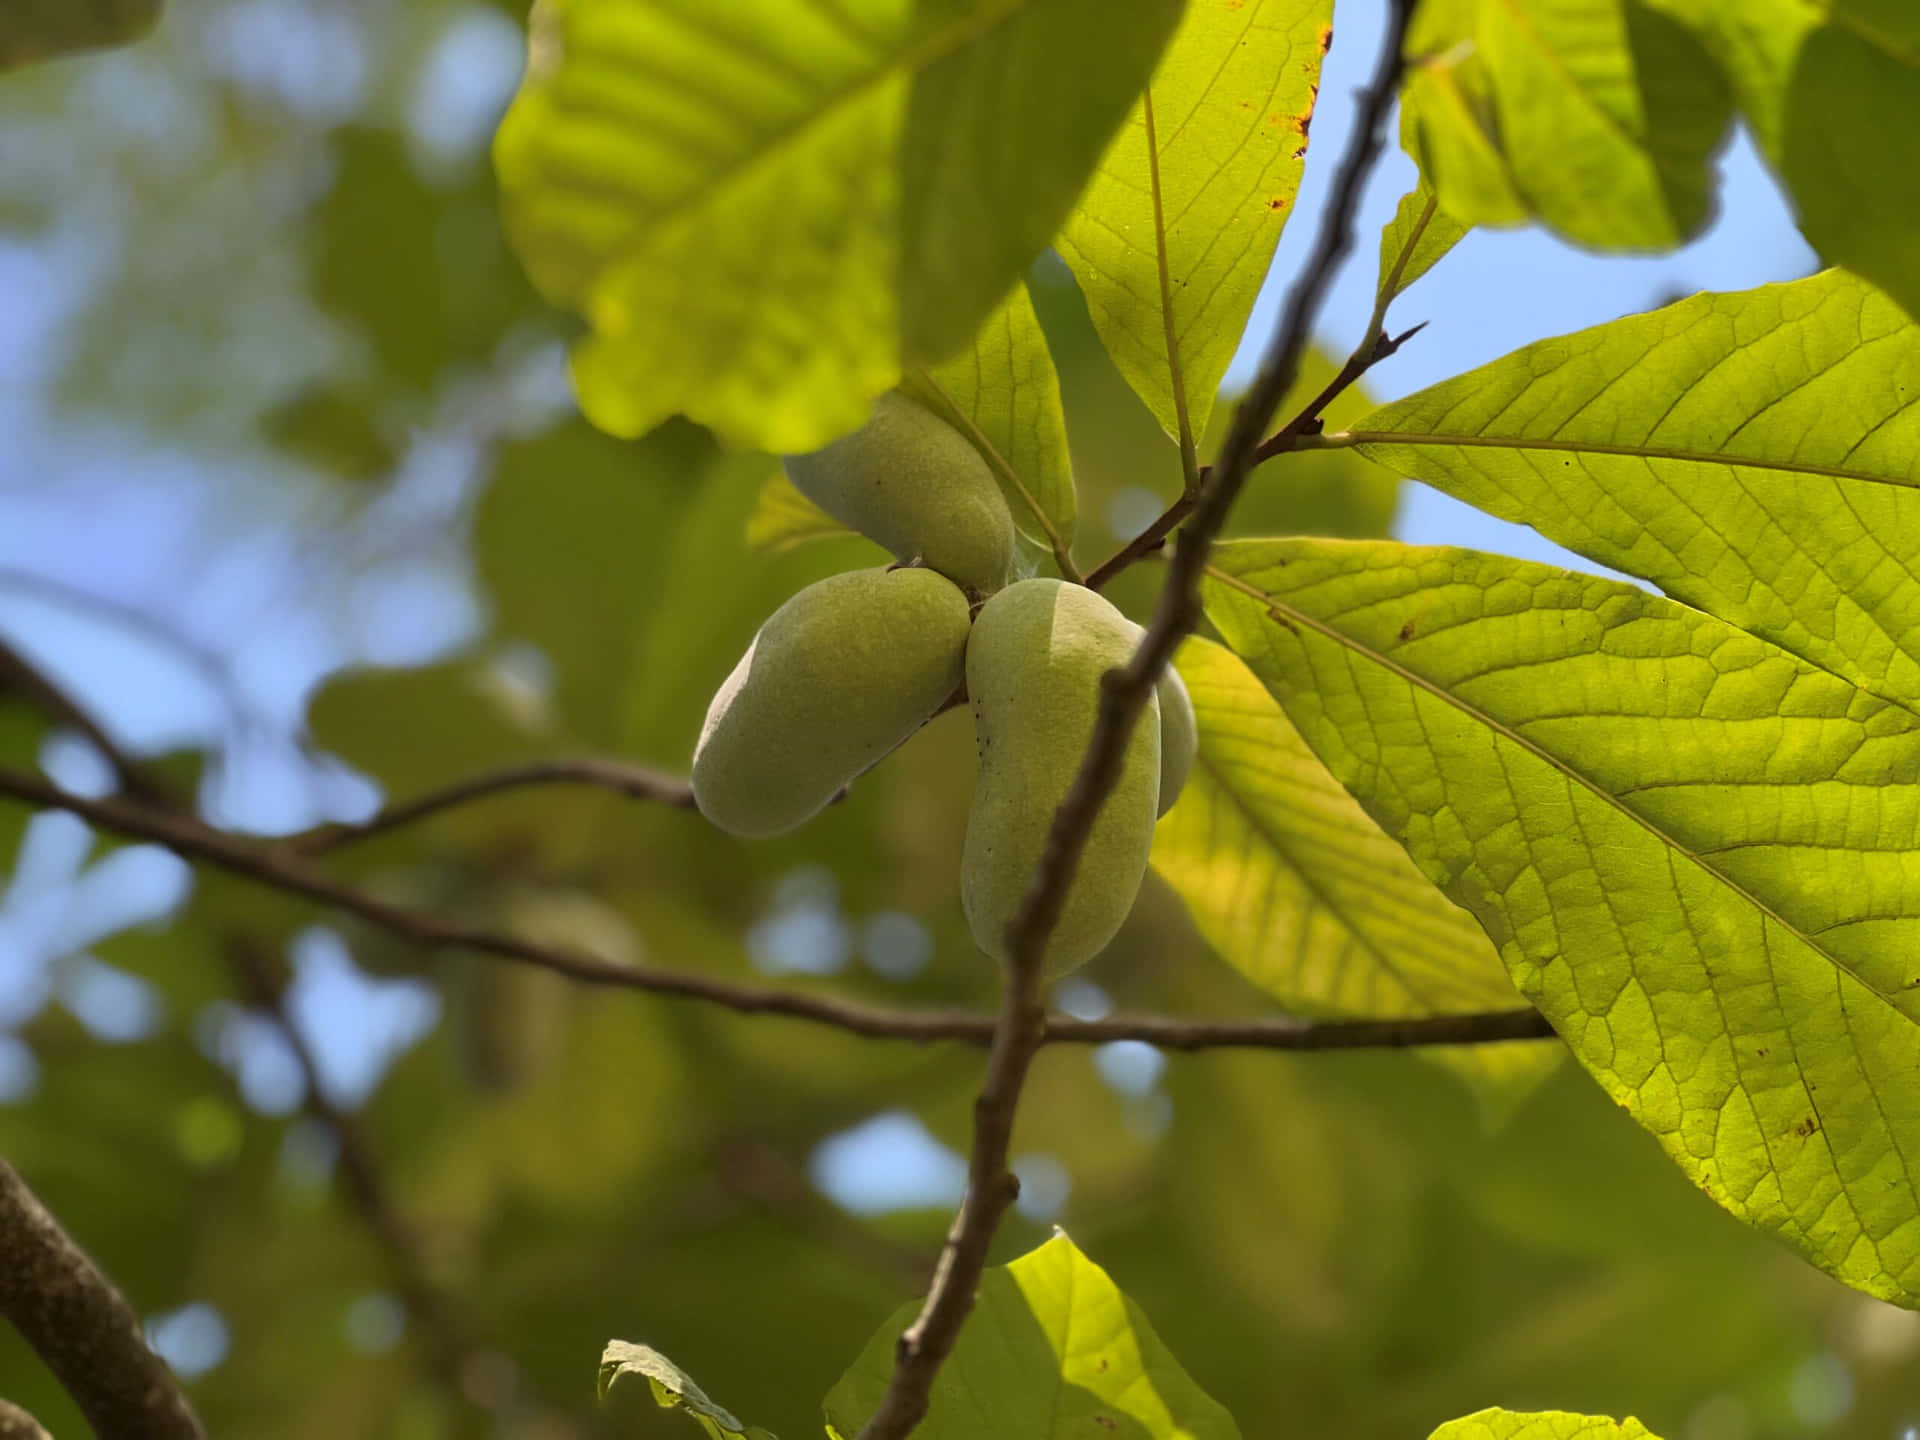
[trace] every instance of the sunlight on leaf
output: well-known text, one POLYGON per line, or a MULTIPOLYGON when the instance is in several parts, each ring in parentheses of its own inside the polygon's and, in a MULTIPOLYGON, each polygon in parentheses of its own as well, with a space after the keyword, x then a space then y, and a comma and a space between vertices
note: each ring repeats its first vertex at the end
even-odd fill
MULTIPOLYGON (((1124 1440, 1237 1440, 1239 1432, 1227 1412, 1200 1390, 1158 1338, 1144 1314, 1062 1233, 1009 1265, 986 1270, 970 1318, 934 1383, 929 1414, 914 1433, 926 1440, 968 1440, 985 1435, 1051 1440, 1098 1435, 1124 1440)), ((900 1308, 825 1399, 829 1434, 851 1440, 877 1407, 892 1370, 896 1338, 920 1310, 917 1302, 900 1308)))
POLYGON ((1151 115, 1138 105, 1105 156, 1056 244, 1077 277, 1100 337, 1124 376, 1172 436, 1204 434, 1217 390, 1237 346, 1298 190, 1331 18, 1331 0, 1195 0, 1150 85, 1151 115))
POLYGON ((1408 54, 1416 60, 1407 84, 1407 140, 1446 209, 1466 224, 1511 224, 1533 213, 1572 241, 1605 249, 1652 250, 1674 247, 1703 228, 1712 213, 1710 158, 1725 135, 1732 110, 1725 81, 1700 43, 1687 28, 1633 0, 1449 0, 1421 7, 1408 39, 1408 54))
POLYGON ((598 1387, 603 1407, 623 1429, 636 1434, 653 1434, 653 1410, 677 1410, 695 1421, 710 1440, 775 1440, 769 1431, 745 1425, 724 1408, 714 1403, 686 1373, 662 1354, 648 1346, 618 1340, 607 1342, 600 1365, 598 1387))
POLYGON ((1900 1304, 1920 1307, 1920 987, 1912 958, 1920 928, 1920 871, 1910 864, 1920 810, 1920 718, 1714 618, 1624 584, 1498 556, 1378 542, 1268 541, 1225 545, 1206 598, 1210 618, 1277 697, 1334 774, 1435 881, 1487 928, 1515 979, 1607 1091, 1653 1133, 1692 1180, 1735 1216, 1778 1237, 1848 1284, 1900 1304))
POLYGON ((1445 1423, 1432 1432, 1430 1440, 1656 1440, 1639 1421, 1631 1417, 1624 1421, 1566 1412, 1519 1412, 1493 1408, 1445 1423))
POLYGON ((1068 547, 1074 534, 1077 504, 1057 372, 1025 283, 1021 283, 988 318, 970 346, 950 360, 909 376, 901 388, 960 428, 986 457, 1021 532, 1041 545, 1068 547))
POLYGON ((1709 294, 1531 346, 1387 406, 1360 420, 1347 437, 1377 461, 1504 519, 1524 524, 1603 565, 1630 573, 1904 705, 1920 695, 1920 578, 1908 562, 1920 543, 1920 329, 1873 287, 1838 271, 1739 293, 1709 294))
MULTIPOLYGON (((1152 865, 1184 898, 1198 930, 1220 956, 1289 1012, 1306 1015, 1397 1017, 1511 1008, 1520 1002, 1500 957, 1472 917, 1445 898, 1323 767, 1257 677, 1231 651, 1201 638, 1185 643, 1176 661, 1194 704, 1200 751, 1186 790, 1156 829, 1152 865)), ((1541 1042, 1435 1052, 1492 1102, 1524 1093, 1556 1064, 1561 1047, 1541 1042)))
POLYGON ((1375 302, 1383 307, 1415 283, 1446 255, 1467 234, 1466 228, 1438 207, 1438 201, 1424 179, 1401 200, 1392 220, 1383 228, 1375 302))
POLYGON ((851 533, 848 528, 827 514, 794 486, 783 470, 774 469, 762 484, 747 520, 746 543, 752 552, 777 554, 814 540, 845 536, 851 533))
POLYGON ((509 231, 536 282, 551 301, 583 312, 594 331, 574 352, 575 382, 589 417, 615 434, 638 435, 678 410, 743 446, 786 453, 812 450, 859 425, 871 400, 909 365, 940 361, 960 348, 1052 235, 1150 69, 1178 11, 1172 0, 1111 8, 1094 0, 959 0, 935 6, 873 0, 548 0, 535 8, 527 78, 495 141, 509 231), (1008 75, 1045 70, 1044 82, 1007 84, 1008 75), (1074 65, 1051 63, 1071 48, 1074 65))

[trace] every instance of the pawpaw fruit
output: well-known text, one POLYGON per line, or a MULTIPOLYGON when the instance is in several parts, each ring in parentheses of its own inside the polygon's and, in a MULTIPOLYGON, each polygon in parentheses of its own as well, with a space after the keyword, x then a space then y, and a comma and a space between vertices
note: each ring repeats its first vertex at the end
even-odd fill
POLYGON ((984 458, 956 429, 919 403, 896 391, 881 395, 866 426, 814 453, 784 457, 785 470, 795 486, 833 517, 883 546, 902 562, 919 562, 977 595, 991 594, 1005 584, 1014 554, 1014 529, 1009 509, 984 458))
POLYGON ((881 568, 833 575, 798 592, 770 616, 711 702, 693 759, 691 780, 700 813, 724 830, 746 837, 772 836, 795 828, 827 805, 843 787, 917 730, 962 683, 969 622, 969 601, 951 581, 925 568, 881 568))
MULTIPOLYGON (((962 899, 974 940, 987 954, 1007 960, 1007 930, 1027 894, 1057 810, 1080 768, 1096 722, 1103 673, 1127 662, 1135 647, 1138 628, 1090 588, 1051 579, 1029 579, 1000 590, 979 612, 967 647, 966 674, 976 725, 980 764, 963 850, 962 899)), ((1160 790, 1160 724, 1157 697, 1150 697, 1128 742, 1119 781, 1101 808, 1041 962, 1047 977, 1057 976, 1087 961, 1110 941, 1131 909, 1145 873, 1160 790)))

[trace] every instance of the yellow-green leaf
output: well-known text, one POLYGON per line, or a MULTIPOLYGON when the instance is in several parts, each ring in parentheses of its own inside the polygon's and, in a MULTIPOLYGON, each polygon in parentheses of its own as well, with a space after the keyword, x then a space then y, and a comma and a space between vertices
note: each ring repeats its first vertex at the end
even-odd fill
MULTIPOLYGON (((1520 1002, 1500 957, 1475 920, 1440 893, 1322 765, 1260 681, 1231 650, 1194 638, 1177 655, 1177 667, 1193 701, 1200 749, 1186 789, 1156 830, 1151 863, 1185 900, 1198 930, 1219 955, 1289 1012, 1305 1015, 1398 1017, 1512 1008, 1520 1002)), ((1550 1044, 1515 1044, 1440 1051, 1479 1089, 1521 1090, 1552 1068, 1560 1048, 1550 1044)))
MULTIPOLYGON (((1025 1440, 1072 1440, 1109 1434, 1155 1440, 1238 1440, 1239 1432, 1227 1412, 1196 1385, 1156 1335, 1143 1312, 1062 1233, 1009 1265, 986 1270, 966 1326, 934 1381, 929 1414, 914 1432, 922 1440, 973 1440, 986 1435, 1025 1440)), ((828 1395, 825 1404, 830 1435, 852 1440, 878 1405, 891 1373, 897 1338, 921 1308, 917 1302, 899 1309, 828 1395)))
POLYGON ((1344 437, 1377 461, 1501 517, 1531 525, 1549 538, 1614 569, 1645 577, 1668 593, 1774 641, 1840 675, 1909 705, 1920 695, 1920 580, 1910 562, 1920 545, 1920 329, 1875 288, 1839 271, 1745 292, 1698 295, 1660 310, 1536 344, 1375 411, 1344 437))
POLYGON ((1631 1417, 1619 1422, 1608 1417, 1562 1412, 1520 1412, 1491 1408, 1443 1424, 1432 1432, 1430 1440, 1658 1440, 1637 1420, 1631 1417))
POLYGON ((1605 1088, 1719 1204, 1855 1287, 1896 1303, 1920 1307, 1920 865, 1920 717, 1712 616, 1622 583, 1475 552, 1374 542, 1261 541, 1222 546, 1206 600, 1211 619, 1279 699, 1331 771, 1447 894, 1481 921, 1518 984, 1605 1088))
POLYGON ((1572 241, 1605 249, 1650 250, 1674 247, 1703 227, 1712 212, 1711 156, 1725 135, 1732 108, 1725 80, 1693 31, 1636 0, 1448 0, 1421 7, 1408 40, 1405 138, 1446 210, 1466 224, 1508 225, 1535 214, 1572 241))
POLYGON ((683 411, 741 446, 783 453, 811 451, 862 422, 870 401, 911 365, 941 361, 962 347, 1052 235, 1150 70, 1178 14, 1175 0, 1110 7, 1095 0, 728 0, 545 0, 534 8, 528 74, 495 142, 509 230, 535 281, 551 301, 582 312, 593 331, 574 352, 575 383, 589 417, 615 434, 639 434, 683 411), (1007 84, 1006 76, 1044 72, 1044 83, 1007 84))
POLYGON ((1383 307, 1419 280, 1467 234, 1465 227, 1441 210, 1431 189, 1423 179, 1400 202, 1393 219, 1383 228, 1375 303, 1383 307))
POLYGON ((950 360, 910 375, 901 387, 962 430, 987 459, 1020 531, 1035 542, 1062 553, 1070 546, 1076 522, 1077 502, 1057 372, 1025 283, 1021 283, 987 319, 971 345, 950 360))
POLYGON ((1190 0, 1186 17, 1153 78, 1149 93, 1117 136, 1056 244, 1079 281, 1097 331, 1121 372, 1171 436, 1192 440, 1204 432, 1217 389, 1236 348, 1298 190, 1331 17, 1331 0, 1190 0))
POLYGON ((747 1426, 710 1399, 688 1375, 664 1355, 648 1346, 618 1340, 607 1343, 601 1360, 598 1384, 602 1405, 626 1433, 649 1434, 652 1410, 678 1410, 693 1420, 710 1440, 775 1440, 767 1430, 747 1426))

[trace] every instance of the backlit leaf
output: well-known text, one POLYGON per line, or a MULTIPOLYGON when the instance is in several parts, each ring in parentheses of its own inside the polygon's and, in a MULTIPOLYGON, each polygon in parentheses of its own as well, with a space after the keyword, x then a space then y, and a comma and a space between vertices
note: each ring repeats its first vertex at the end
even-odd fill
POLYGON ((911 365, 938 362, 960 349, 1052 235, 1151 67, 1178 11, 1174 0, 1110 7, 1095 0, 743 0, 717 7, 699 0, 550 0, 535 9, 527 78, 495 142, 510 234, 547 298, 584 313, 594 331, 573 356, 582 405, 601 427, 631 436, 682 410, 740 445, 786 453, 812 450, 861 423, 869 401, 911 365))
POLYGON ((1494 1408, 1445 1423, 1435 1430, 1429 1440, 1656 1440, 1639 1421, 1631 1417, 1624 1421, 1566 1412, 1518 1412, 1494 1408))
POLYGON ((1920 580, 1910 565, 1920 534, 1920 329, 1873 287, 1839 271, 1739 293, 1709 294, 1531 346, 1385 407, 1357 422, 1347 438, 1376 460, 1503 518, 1517 521, 1600 563, 1650 580, 1666 592, 1771 640, 1825 668, 1905 704, 1920 693, 1920 580))
MULTIPOLYGON (((1237 1440, 1239 1431, 1225 1410, 1198 1388, 1155 1333, 1144 1314, 1062 1233, 1009 1265, 986 1270, 969 1320, 934 1383, 929 1414, 914 1433, 928 1440, 968 1440, 987 1435, 1039 1440, 1105 1435, 1155 1440, 1237 1440)), ((897 1311, 825 1399, 829 1434, 851 1440, 877 1407, 892 1370, 896 1339, 920 1309, 918 1301, 897 1311)))
POLYGON ((1206 430, 1216 391, 1234 353, 1298 190, 1324 51, 1330 39, 1331 0, 1194 0, 1143 101, 1117 136, 1056 244, 1080 283, 1096 328, 1119 369, 1171 436, 1197 438, 1206 430))
POLYGON ((653 1434, 645 1425, 653 1408, 680 1411, 695 1421, 710 1440, 774 1440, 768 1431, 745 1425, 724 1408, 714 1403, 686 1373, 662 1354, 648 1346, 617 1340, 608 1343, 601 1359, 598 1385, 603 1407, 618 1421, 627 1421, 637 1434, 653 1434))
POLYGON ((1497 556, 1370 542, 1265 541, 1224 546, 1206 603, 1220 631, 1278 697, 1329 768, 1428 874, 1487 929, 1517 982, 1601 1083, 1715 1201, 1859 1289, 1906 1306, 1920 1306, 1920 989, 1913 957, 1920 920, 1920 868, 1911 865, 1920 814, 1920 718, 1741 630, 1628 585, 1497 556))

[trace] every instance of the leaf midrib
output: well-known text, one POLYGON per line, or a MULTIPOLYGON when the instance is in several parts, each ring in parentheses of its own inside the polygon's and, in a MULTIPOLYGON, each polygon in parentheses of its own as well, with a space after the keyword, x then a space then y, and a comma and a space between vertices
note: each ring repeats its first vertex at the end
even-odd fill
POLYGON ((1303 625, 1461 713, 1542 762, 1721 883, 1726 888, 1811 951, 1847 975, 1909 1025, 1918 1023, 1854 968, 1714 864, 1625 803, 1574 766, 1436 682, 1431 681, 1327 623, 1211 563, 1206 568, 1209 577, 1260 602, 1277 618, 1303 625))
POLYGON ((1477 434, 1353 429, 1322 436, 1320 444, 1329 448, 1363 448, 1374 444, 1546 451, 1561 453, 1606 455, 1818 476, 1909 489, 1920 488, 1920 480, 1900 478, 1842 466, 1790 460, 1768 460, 1725 453, 1649 445, 1613 444, 1584 440, 1477 434))

